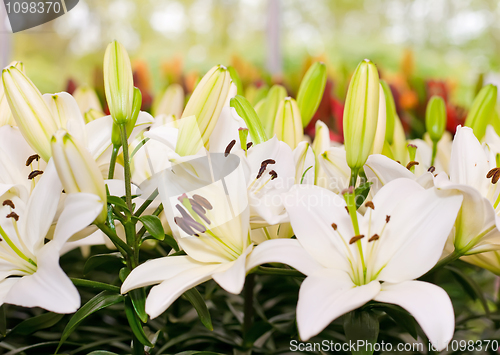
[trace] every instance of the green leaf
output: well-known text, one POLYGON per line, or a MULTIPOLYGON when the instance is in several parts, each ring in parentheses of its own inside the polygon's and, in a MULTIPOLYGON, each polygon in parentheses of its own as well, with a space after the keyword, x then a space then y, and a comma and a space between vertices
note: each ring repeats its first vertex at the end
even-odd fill
POLYGON ((119 355, 113 352, 98 350, 97 351, 93 351, 87 354, 88 355, 119 355))
POLYGON ((186 298, 193 306, 197 312, 201 322, 207 329, 212 331, 213 329, 210 313, 204 299, 196 288, 193 288, 183 293, 186 298))
POLYGON ((118 303, 123 302, 124 298, 122 295, 108 291, 103 291, 94 297, 90 300, 75 313, 68 323, 63 332, 61 339, 57 348, 56 353, 65 341, 81 322, 90 315, 102 309, 118 303))
POLYGON ((156 239, 160 240, 164 240, 165 236, 165 233, 161 222, 159 218, 159 217, 152 215, 147 215, 139 218, 139 219, 149 233, 156 239))
POLYGON ((53 326, 59 322, 65 314, 60 314, 49 312, 25 320, 12 329, 8 334, 9 336, 14 334, 23 335, 28 335, 33 333, 39 330, 48 328, 53 326))
POLYGON ((392 318, 397 325, 403 327, 416 341, 418 337, 417 328, 417 324, 413 316, 406 311, 402 308, 398 306, 389 304, 380 304, 382 305, 375 307, 385 312, 388 316, 392 318))
POLYGON ((178 355, 223 355, 225 354, 219 353, 218 353, 207 351, 184 351, 180 353, 175 354, 178 355))
POLYGON ((172 248, 177 252, 179 252, 180 249, 177 242, 176 241, 171 235, 165 234, 165 237, 164 242, 172 248))
POLYGON ((0 335, 5 336, 7 332, 6 315, 5 310, 5 306, 4 303, 1 307, 0 305, 0 335))
POLYGON ((118 262, 123 263, 123 258, 120 252, 113 252, 115 253, 102 254, 94 255, 89 258, 86 262, 84 266, 83 274, 86 275, 91 271, 100 266, 110 262, 118 262))
MULTIPOLYGON (((366 343, 375 344, 378 338, 379 328, 379 322, 377 316, 372 312, 368 310, 355 310, 345 315, 344 322, 344 329, 347 340, 353 343, 357 343, 359 341, 363 341, 366 343)), ((370 355, 374 352, 367 350, 371 347, 359 347, 357 351, 353 351, 352 354, 363 355, 370 355)))
POLYGON ((243 86, 240 77, 234 67, 230 66, 227 67, 227 68, 230 74, 232 80, 235 85, 236 85, 237 89, 237 95, 242 95, 244 94, 243 90, 243 86))
POLYGON ((130 159, 132 159, 135 154, 141 149, 150 138, 148 137, 146 137, 138 144, 132 152, 129 158, 130 159))
POLYGON ((147 315, 145 310, 146 296, 145 289, 143 288, 138 288, 140 289, 135 289, 128 292, 128 294, 130 297, 135 310, 140 319, 143 323, 146 323, 148 319, 148 315, 147 315))
POLYGON ((374 183, 370 182, 365 182, 359 186, 355 189, 356 203, 356 208, 358 208, 363 204, 367 197, 370 190, 370 186, 374 183), (362 200, 357 198, 358 196, 362 196, 362 200))
POLYGON ((154 347, 154 345, 149 340, 143 329, 142 324, 132 304, 130 297, 125 298, 125 313, 131 329, 138 341, 145 346, 154 347))
POLYGON ((235 97, 230 100, 230 106, 234 108, 238 114, 245 122, 249 130, 250 135, 254 144, 259 144, 264 142, 268 140, 265 131, 257 114, 255 110, 247 99, 240 95, 236 95, 235 97))
POLYGON ((487 301, 481 288, 475 281, 461 270, 455 267, 447 264, 444 268, 452 272, 452 274, 460 285, 462 286, 464 290, 474 302, 478 298, 484 309, 485 313, 489 318, 490 314, 490 311, 488 306, 487 301))
POLYGON ((269 331, 273 329, 273 327, 270 323, 262 321, 261 321, 254 323, 247 333, 245 334, 244 345, 246 347, 251 348, 255 341, 256 341, 262 336, 269 331))
POLYGON ((128 211, 128 207, 125 201, 121 198, 117 196, 113 196, 109 195, 111 196, 107 196, 107 202, 108 204, 112 204, 121 208, 127 211, 128 211))

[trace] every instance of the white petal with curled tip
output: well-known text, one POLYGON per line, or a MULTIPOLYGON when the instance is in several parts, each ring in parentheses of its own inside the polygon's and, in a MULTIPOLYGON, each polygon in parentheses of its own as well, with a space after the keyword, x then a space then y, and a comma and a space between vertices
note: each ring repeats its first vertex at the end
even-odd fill
POLYGON ((454 313, 452 304, 448 295, 442 288, 426 282, 416 281, 407 281, 399 284, 392 284, 386 283, 382 284, 381 291, 374 299, 375 301, 397 305, 408 311, 417 321, 431 342, 439 351, 443 350, 452 339, 455 327, 454 313))
POLYGON ((44 245, 37 254, 37 270, 34 274, 22 277, 18 282, 13 285, 10 291, 5 298, 6 303, 13 304, 25 307, 40 307, 56 313, 73 313, 80 307, 80 297, 76 288, 64 272, 59 265, 59 246, 52 241, 44 245))
POLYGON ((316 186, 306 185, 294 185, 285 199, 285 206, 290 218, 290 222, 298 240, 310 255, 323 266, 343 270, 350 270, 350 265, 347 254, 347 248, 356 247, 348 244, 354 233, 351 220, 345 209, 346 204, 342 198, 330 191, 316 186), (337 231, 332 227, 332 223, 336 223, 337 231))
POLYGON ((403 178, 414 179, 415 175, 405 167, 399 163, 381 154, 374 154, 369 156, 364 166, 364 171, 369 182, 372 182, 371 191, 375 194, 386 184, 396 179, 403 178))
POLYGON ((76 101, 73 96, 66 92, 61 92, 54 94, 44 94, 43 96, 44 100, 51 111, 54 119, 57 123, 59 128, 64 128, 73 136, 77 138, 82 144, 86 144, 85 122, 76 101))
POLYGON ((121 293, 124 294, 134 289, 157 284, 174 277, 185 271, 202 267, 205 263, 200 263, 188 256, 169 256, 155 259, 151 259, 135 268, 131 272, 123 283, 121 289, 121 293))
MULTIPOLYGON (((394 207, 392 213, 383 212, 391 216, 382 234, 380 229, 373 232, 380 234, 380 239, 374 243, 379 243, 374 268, 375 272, 381 269, 378 279, 390 282, 399 282, 418 278, 433 267, 440 258, 448 236, 453 226, 462 201, 462 196, 458 194, 447 193, 436 189, 429 189, 417 192, 399 201, 394 207)), ((374 202, 376 211, 377 207, 381 208, 384 204, 374 202)), ((397 179, 392 184, 398 183, 397 179)))
POLYGON ((320 185, 324 186, 335 193, 341 193, 345 188, 349 187, 350 179, 350 167, 347 165, 345 149, 338 147, 330 147, 318 156, 318 161, 322 168, 327 178, 326 185, 320 185))
POLYGON ((205 265, 183 271, 175 276, 164 281, 160 284, 152 288, 146 300, 146 313, 153 319, 160 315, 180 296, 186 291, 210 279, 215 270, 219 268, 221 264, 205 264, 205 265))
POLYGON ((334 320, 342 315, 358 308, 374 298, 380 292, 380 284, 377 280, 362 286, 355 286, 347 273, 338 270, 324 269, 314 273, 305 279, 300 288, 297 309, 297 320, 299 332, 301 339, 305 341, 318 334, 334 320))
POLYGON ((37 184, 27 204, 26 214, 30 218, 22 218, 20 226, 20 232, 23 237, 24 242, 30 251, 34 254, 43 246, 44 239, 48 232, 55 216, 62 191, 62 185, 58 177, 54 162, 50 160, 43 174, 37 184))
POLYGON ((257 266, 268 263, 280 263, 288 265, 292 267, 306 275, 310 275, 316 271, 323 268, 318 262, 311 257, 297 240, 293 239, 276 239, 265 241, 254 248, 247 261, 247 270, 250 270, 257 266))
POLYGON ((245 280, 246 272, 246 263, 247 255, 253 250, 253 245, 250 245, 243 254, 239 256, 236 260, 226 265, 220 267, 226 270, 218 271, 212 275, 212 278, 224 289, 228 292, 235 294, 239 294, 243 288, 245 280))

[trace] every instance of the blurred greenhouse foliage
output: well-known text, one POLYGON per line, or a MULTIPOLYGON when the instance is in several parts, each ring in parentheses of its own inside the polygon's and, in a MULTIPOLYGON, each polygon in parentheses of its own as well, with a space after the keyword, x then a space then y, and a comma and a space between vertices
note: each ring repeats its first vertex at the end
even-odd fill
POLYGON ((270 0, 80 0, 79 4, 66 15, 39 27, 11 35, 10 59, 25 61, 28 74, 44 93, 65 90, 69 78, 79 85, 84 83, 95 84, 106 44, 115 38, 124 44, 143 73, 152 92, 156 92, 168 84, 167 76, 180 71, 196 77, 195 72, 202 73, 215 64, 232 64, 251 80, 264 75, 260 70, 266 68, 268 28, 270 23, 279 24, 283 73, 275 73, 273 80, 286 82, 293 91, 311 58, 320 58, 326 62, 331 76, 342 82, 360 60, 366 57, 372 59, 387 78, 415 68, 416 75, 427 78, 447 79, 455 102, 468 106, 474 94, 473 90, 479 74, 500 71, 500 61, 497 55, 500 51, 500 2, 493 0, 365 0, 361 1, 341 0, 279 0, 279 16, 269 17, 270 0))

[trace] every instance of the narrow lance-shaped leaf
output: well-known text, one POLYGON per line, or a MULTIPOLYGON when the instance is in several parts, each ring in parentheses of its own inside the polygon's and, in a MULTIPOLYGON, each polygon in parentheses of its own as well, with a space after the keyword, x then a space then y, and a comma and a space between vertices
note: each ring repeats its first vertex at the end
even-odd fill
POLYGON ((204 299, 196 288, 192 288, 184 293, 184 295, 189 302, 191 303, 197 312, 201 322, 208 330, 213 330, 213 326, 211 320, 211 316, 204 299))
POLYGON ((234 108, 238 114, 245 122, 249 130, 252 141, 255 144, 259 144, 264 142, 268 139, 258 116, 256 112, 247 99, 242 96, 238 95, 230 100, 230 106, 234 108))

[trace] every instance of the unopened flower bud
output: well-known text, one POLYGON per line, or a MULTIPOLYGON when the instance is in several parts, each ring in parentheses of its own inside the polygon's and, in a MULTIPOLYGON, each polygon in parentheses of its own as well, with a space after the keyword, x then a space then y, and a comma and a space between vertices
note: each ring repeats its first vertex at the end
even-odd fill
POLYGON ((84 113, 84 119, 85 123, 88 123, 93 121, 99 118, 106 116, 104 113, 95 109, 91 109, 84 113))
MULTIPOLYGON (((134 92, 133 107, 132 112, 130 118, 125 125, 127 134, 127 138, 129 138, 134 128, 138 118, 142 104, 142 93, 138 88, 134 88, 134 92)), ((121 134, 119 125, 115 122, 113 122, 111 139, 113 146, 121 146, 122 142, 121 134)))
POLYGON ((380 80, 380 83, 384 92, 385 101, 386 107, 386 133, 385 138, 388 144, 392 146, 394 136, 394 132, 395 122, 397 114, 396 109, 394 98, 391 90, 388 84, 384 80, 380 80))
POLYGON ((436 95, 431 97, 427 105, 425 119, 426 129, 432 141, 436 143, 440 140, 445 130, 446 126, 446 108, 445 103, 442 97, 436 95))
MULTIPOLYGON (((15 122, 7 100, 4 89, 3 85, 0 85, 0 127, 5 125, 9 125, 14 126, 15 122)), ((22 62, 13 62, 8 66, 13 66, 20 70, 20 71, 24 73, 24 66, 22 62)))
POLYGON ((301 82, 297 97, 297 103, 301 113, 303 127, 307 126, 318 108, 322 98, 326 84, 327 76, 326 67, 324 63, 319 62, 315 62, 308 70, 301 82))
POLYGON ((111 116, 116 123, 120 125, 126 123, 131 119, 133 107, 133 98, 134 94, 133 87, 134 89, 132 68, 128 54, 124 47, 116 41, 114 41, 108 45, 105 53, 103 69, 104 73, 105 94, 111 116))
POLYGON ((484 137, 487 126, 493 118, 493 113, 495 109, 497 98, 497 87, 491 84, 489 84, 482 88, 477 95, 468 114, 464 125, 472 128, 476 137, 480 140, 484 137))
POLYGON ((383 150, 384 145, 386 136, 386 120, 387 116, 386 111, 386 100, 384 92, 382 85, 380 85, 379 90, 379 107, 377 123, 376 132, 372 149, 371 154, 381 154, 383 150))
POLYGON ((377 125, 379 106, 379 78, 376 66, 370 61, 366 59, 359 64, 354 73, 349 85, 344 112, 344 135, 347 163, 352 170, 357 171, 364 165, 372 149, 376 131, 377 125))
POLYGON ((153 116, 155 117, 162 114, 167 116, 172 115, 177 119, 181 117, 184 106, 184 92, 182 87, 178 84, 170 84, 166 89, 162 95, 158 96, 153 105, 153 116))
POLYGON ((196 87, 186 106, 182 115, 183 118, 195 115, 205 148, 209 146, 209 138, 217 122, 223 107, 227 100, 230 93, 231 81, 230 74, 225 66, 219 65, 213 67, 202 79, 196 87))
POLYGON ((95 194, 100 197, 103 204, 103 210, 97 218, 95 222, 100 223, 105 221, 107 213, 106 203, 107 199, 104 181, 100 169, 88 150, 77 140, 72 137, 67 131, 60 129, 53 137, 51 141, 52 155, 59 177, 66 193, 78 193, 82 192, 95 194))
POLYGON ((235 68, 231 66, 227 66, 229 67, 227 68, 230 74, 231 78, 237 89, 237 95, 242 95, 244 94, 243 89, 243 87, 241 79, 235 68))
POLYGON ((285 99, 287 95, 287 91, 283 86, 279 85, 273 85, 269 91, 265 99, 262 103, 260 107, 256 107, 256 111, 258 114, 264 128, 267 137, 271 138, 274 134, 274 130, 275 122, 276 115, 281 102, 285 99))
POLYGON ((92 109, 97 111, 102 112, 103 110, 101 103, 94 89, 87 85, 80 86, 74 91, 73 96, 75 99, 82 114, 86 113, 92 109))
POLYGON ((256 112, 247 99, 242 96, 238 95, 230 100, 230 106, 234 108, 239 116, 244 120, 249 130, 249 131, 253 144, 259 144, 268 140, 259 118, 256 112))
POLYGON ((304 136, 303 131, 301 115, 297 103, 293 98, 288 97, 281 101, 277 112, 275 121, 274 132, 278 139, 283 141, 289 145, 293 149, 302 141, 304 136))

